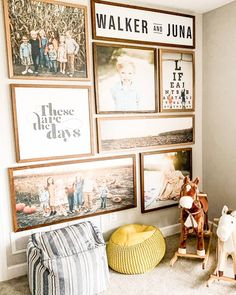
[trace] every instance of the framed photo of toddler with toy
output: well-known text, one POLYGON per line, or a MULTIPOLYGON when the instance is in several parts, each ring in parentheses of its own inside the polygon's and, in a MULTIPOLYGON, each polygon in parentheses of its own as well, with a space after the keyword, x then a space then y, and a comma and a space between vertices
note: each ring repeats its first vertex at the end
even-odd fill
POLYGON ((16 150, 16 162, 22 162, 37 161, 51 159, 87 156, 93 154, 90 97, 91 88, 86 86, 38 85, 27 85, 11 84, 14 130, 16 150))
POLYGON ((21 231, 53 224, 70 221, 133 208, 137 206, 136 193, 136 155, 129 155, 106 157, 93 158, 61 162, 48 163, 33 165, 13 167, 8 169, 9 175, 11 198, 14 231, 21 231))
POLYGON ((185 112, 194 111, 195 105, 195 73, 194 56, 194 52, 191 51, 181 50, 159 49, 159 83, 160 81, 159 90, 160 94, 159 99, 160 112, 185 112))
POLYGON ((93 43, 94 56, 95 85, 96 99, 96 107, 97 113, 149 113, 157 111, 156 86, 156 51, 154 48, 142 47, 123 45, 103 43, 93 43))
POLYGON ((87 7, 79 5, 66 3, 65 2, 48 0, 23 0, 19 1, 9 0, 3 0, 4 6, 5 25, 8 56, 9 74, 10 78, 31 79, 60 80, 79 80, 84 81, 89 80, 88 26, 87 15, 87 7))
POLYGON ((141 153, 141 212, 144 213, 178 205, 178 199, 185 175, 186 176, 192 177, 192 148, 183 148, 181 149, 176 149, 160 151, 146 152, 141 153))

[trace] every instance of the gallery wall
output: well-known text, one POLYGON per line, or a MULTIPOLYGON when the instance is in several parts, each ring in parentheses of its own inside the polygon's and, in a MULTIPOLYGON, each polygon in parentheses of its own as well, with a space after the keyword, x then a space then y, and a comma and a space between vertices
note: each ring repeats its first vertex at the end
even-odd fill
MULTIPOLYGON (((48 230, 65 225, 70 223, 54 225, 43 228, 16 233, 13 232, 12 218, 7 168, 20 166, 20 164, 16 164, 15 155, 13 127, 12 119, 11 100, 9 85, 11 83, 29 84, 29 82, 22 80, 8 79, 7 56, 6 44, 1 41, 0 46, 1 65, 0 78, 1 91, 0 102, 1 115, 0 118, 2 129, 0 140, 0 193, 1 197, 0 216, 0 230, 1 234, 0 245, 1 264, 0 273, 0 280, 4 280, 24 274, 26 271, 26 266, 25 245, 29 235, 38 230, 48 230)), ((105 237, 107 239, 113 230, 121 225, 129 223, 135 223, 152 224, 158 226, 167 234, 174 233, 178 228, 179 211, 177 207, 168 208, 142 214, 141 209, 140 178, 139 157, 140 149, 137 151, 132 151, 136 156, 137 160, 136 164, 137 188, 137 207, 132 209, 112 213, 91 218, 96 223, 101 227, 105 237)), ((195 144, 191 146, 193 150, 193 177, 199 176, 202 180, 202 15, 196 15, 196 38, 195 61, 195 144)), ((60 85, 84 85, 93 86, 92 43, 90 5, 89 1, 65 1, 63 2, 88 5, 89 49, 89 57, 90 63, 91 81, 87 82, 66 81, 60 81, 60 85)), ((0 9, 0 32, 3 40, 5 40, 5 35, 3 15, 3 9, 1 4, 0 9)), ((92 94, 93 111, 94 145, 96 142, 95 119, 101 115, 95 115, 94 106, 94 97, 92 94)), ((57 81, 40 81, 40 84, 57 84, 57 81)), ((39 82, 32 80, 30 84, 36 84, 39 82)), ((129 151, 118 153, 126 155, 129 151)), ((152 7, 156 9, 161 7, 152 7)), ((93 156, 101 156, 96 154, 93 156)))
POLYGON ((203 20, 204 33, 203 38, 203 118, 203 168, 204 188, 209 195, 210 205, 210 218, 219 217, 224 204, 232 209, 236 209, 235 189, 236 191, 235 174, 235 167, 236 163, 235 150, 235 135, 236 130, 235 113, 236 106, 235 93, 235 89, 236 77, 235 73, 236 63, 236 35, 235 28, 236 22, 235 18, 236 8, 236 2, 234 2, 205 14, 204 13, 203 20))

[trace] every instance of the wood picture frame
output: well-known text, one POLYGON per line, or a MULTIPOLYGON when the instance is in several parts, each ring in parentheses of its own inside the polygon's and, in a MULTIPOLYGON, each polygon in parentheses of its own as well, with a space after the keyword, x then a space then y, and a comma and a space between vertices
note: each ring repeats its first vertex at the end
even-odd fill
POLYGON ((181 50, 165 49, 159 49, 159 102, 160 112, 190 112, 195 110, 195 53, 192 51, 181 50))
POLYGON ((21 231, 69 221, 133 208, 137 206, 136 193, 136 155, 125 155, 121 156, 91 158, 71 161, 42 164, 8 168, 10 185, 12 212, 14 231, 21 231))
POLYGON ((89 52, 88 41, 88 19, 86 6, 69 3, 61 1, 45 0, 23 0, 19 2, 11 0, 3 0, 7 50, 8 58, 9 78, 30 80, 34 79, 41 80, 69 80, 86 81, 90 80, 89 52))
POLYGON ((188 175, 191 179, 192 175, 192 148, 181 148, 179 149, 165 150, 159 151, 143 152, 140 157, 141 185, 141 212, 145 213, 178 205, 178 200, 181 187, 182 186, 184 177, 188 175))
POLYGON ((181 115, 177 116, 165 115, 153 115, 149 116, 144 116, 109 117, 101 117, 97 118, 98 147, 99 153, 113 152, 122 151, 142 149, 149 149, 180 145, 189 145, 194 143, 195 137, 195 119, 194 115, 181 115))
POLYGON ((15 140, 16 158, 16 162, 24 162, 77 157, 85 157, 93 154, 93 134, 91 108, 91 89, 89 86, 47 85, 11 84, 13 119, 15 140))
POLYGON ((157 80, 156 76, 157 66, 157 52, 155 48, 131 46, 129 45, 105 43, 93 43, 94 61, 94 75, 96 95, 96 109, 98 114, 113 113, 150 113, 157 112, 158 108, 157 97, 157 80))
POLYGON ((195 48, 195 16, 187 14, 144 7, 104 1, 100 0, 91 0, 92 31, 94 40, 104 40, 109 41, 135 43, 164 46, 188 48, 195 48))

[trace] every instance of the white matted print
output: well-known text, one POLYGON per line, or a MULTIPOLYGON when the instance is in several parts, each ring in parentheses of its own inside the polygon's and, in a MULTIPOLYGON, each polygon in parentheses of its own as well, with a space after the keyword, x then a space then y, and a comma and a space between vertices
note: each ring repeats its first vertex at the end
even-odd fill
POLYGON ((99 152, 104 152, 121 150, 167 146, 189 144, 194 143, 194 115, 184 116, 159 116, 149 116, 121 117, 97 118, 98 128, 99 152))
POLYGON ((195 96, 194 77, 194 52, 189 51, 171 50, 159 49, 159 58, 160 80, 160 112, 181 111, 193 111, 194 109, 195 96))
POLYGON ((11 85, 14 121, 14 127, 16 147, 16 157, 18 162, 31 161, 35 161, 45 159, 83 156, 92 154, 90 115, 90 87, 65 86, 23 85, 11 85))
POLYGON ((94 66, 95 72, 96 94, 97 113, 140 112, 154 112, 157 110, 156 95, 156 50, 152 48, 112 44, 100 43, 94 43, 94 66))

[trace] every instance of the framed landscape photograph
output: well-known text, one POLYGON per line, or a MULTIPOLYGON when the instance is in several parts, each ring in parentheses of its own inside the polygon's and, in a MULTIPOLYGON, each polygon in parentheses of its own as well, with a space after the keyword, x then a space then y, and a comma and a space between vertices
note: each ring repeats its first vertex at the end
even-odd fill
POLYGON ((97 113, 112 113, 135 112, 157 112, 156 87, 156 50, 153 48, 140 47, 114 44, 100 43, 95 43, 93 48, 94 52, 95 87, 96 91, 96 103, 97 113))
POLYGON ((91 117, 90 96, 91 88, 86 86, 34 85, 27 85, 11 84, 14 130, 16 149, 16 158, 17 162, 35 161, 62 158, 87 156, 93 154, 91 117))
POLYGON ((89 80, 88 49, 87 8, 88 7, 59 1, 45 0, 23 0, 19 1, 11 0, 3 0, 4 6, 5 24, 8 55, 9 74, 10 78, 31 79, 64 80, 89 80))
POLYGON ((159 88, 160 94, 159 96, 160 100, 159 104, 160 106, 160 112, 185 112, 194 111, 195 105, 195 79, 194 52, 188 51, 179 50, 159 49, 159 72, 160 84, 159 88))
POLYGON ((154 116, 110 117, 97 118, 98 138, 98 146, 99 152, 108 152, 113 151, 146 148, 161 147, 178 145, 193 144, 194 142, 194 115, 178 116, 160 116, 156 115, 154 116))
POLYGON ((101 158, 94 158, 63 162, 9 168, 9 174, 13 217, 14 231, 20 231, 67 221, 123 210, 136 207, 136 188, 135 155, 120 156, 101 158))
POLYGON ((183 149, 170 150, 147 152, 141 153, 141 211, 144 213, 169 207, 178 205, 179 196, 181 188, 185 176, 192 177, 192 148, 181 148, 183 149))

